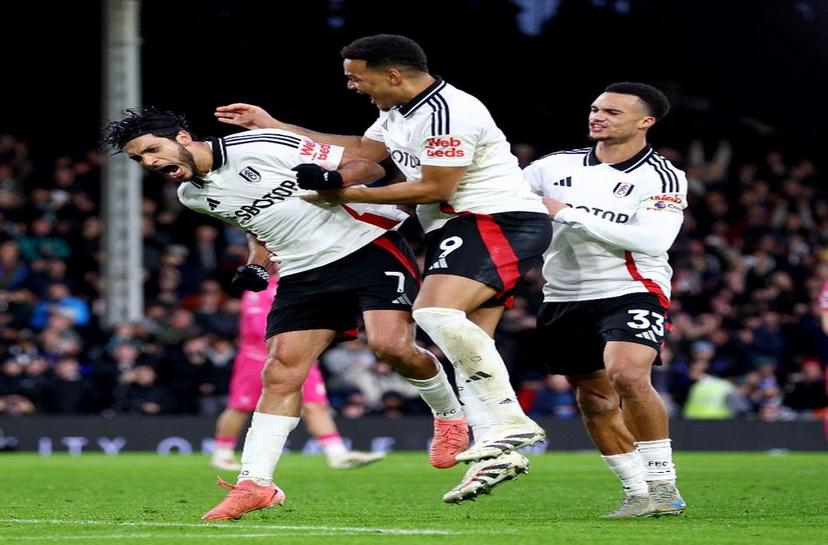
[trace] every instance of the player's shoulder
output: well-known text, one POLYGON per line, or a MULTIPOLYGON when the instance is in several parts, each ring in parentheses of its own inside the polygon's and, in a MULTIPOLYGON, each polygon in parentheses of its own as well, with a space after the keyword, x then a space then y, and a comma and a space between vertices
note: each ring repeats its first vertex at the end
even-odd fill
POLYGON ((527 168, 534 166, 538 167, 542 167, 546 165, 566 165, 570 166, 587 165, 586 160, 592 148, 591 147, 580 148, 561 150, 547 154, 533 161, 527 168))
POLYGON ((686 175, 683 170, 677 167, 667 158, 653 149, 646 157, 637 170, 639 175, 645 175, 650 182, 655 186, 660 187, 662 192, 667 193, 675 193, 679 192, 683 193, 687 191, 687 184, 686 175))
POLYGON ((229 152, 241 150, 248 148, 259 148, 278 147, 299 148, 303 139, 300 135, 287 131, 276 129, 254 129, 233 134, 226 136, 222 139, 225 147, 229 152))

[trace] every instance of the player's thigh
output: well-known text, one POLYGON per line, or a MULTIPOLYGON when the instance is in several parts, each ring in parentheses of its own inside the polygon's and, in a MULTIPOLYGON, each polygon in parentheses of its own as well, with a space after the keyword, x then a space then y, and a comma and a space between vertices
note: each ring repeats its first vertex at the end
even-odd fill
POLYGON ((604 359, 606 368, 611 375, 623 370, 631 373, 637 369, 641 372, 649 372, 649 368, 656 360, 669 326, 667 310, 658 303, 657 297, 649 293, 635 293, 604 301, 605 311, 602 320, 601 335, 605 342, 604 359))
POLYGON ((490 306, 486 307, 480 307, 476 309, 468 314, 468 319, 486 332, 490 337, 494 338, 496 329, 503 315, 505 308, 502 306, 490 306))

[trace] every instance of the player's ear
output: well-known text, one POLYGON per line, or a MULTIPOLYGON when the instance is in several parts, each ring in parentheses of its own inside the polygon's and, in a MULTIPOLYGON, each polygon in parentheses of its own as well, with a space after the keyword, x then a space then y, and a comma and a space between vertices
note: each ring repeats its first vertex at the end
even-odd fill
POLYGON ((192 143, 192 137, 189 132, 185 131, 186 130, 182 130, 177 133, 175 140, 180 144, 185 146, 192 143))

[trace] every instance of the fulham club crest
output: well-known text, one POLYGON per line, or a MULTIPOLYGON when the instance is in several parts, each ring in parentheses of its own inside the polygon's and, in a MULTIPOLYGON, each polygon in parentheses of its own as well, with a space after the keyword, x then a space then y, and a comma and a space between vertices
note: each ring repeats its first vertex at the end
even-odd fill
POLYGON ((634 184, 630 184, 625 182, 619 182, 614 188, 614 195, 619 198, 625 197, 631 193, 634 187, 634 184))
POLYGON ((261 181, 262 177, 261 177, 260 173, 253 168, 248 166, 239 172, 239 175, 248 181, 254 183, 261 181))

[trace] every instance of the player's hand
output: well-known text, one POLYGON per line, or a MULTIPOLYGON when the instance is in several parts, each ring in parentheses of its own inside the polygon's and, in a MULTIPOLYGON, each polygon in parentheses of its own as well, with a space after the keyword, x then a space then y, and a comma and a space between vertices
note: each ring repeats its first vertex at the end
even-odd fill
POLYGON ((249 129, 276 128, 280 128, 281 123, 270 115, 267 111, 258 106, 244 103, 233 103, 233 104, 217 107, 214 113, 215 116, 220 122, 243 127, 249 129))
POLYGON ((312 194, 304 195, 300 198, 308 202, 315 203, 322 203, 335 206, 348 202, 345 197, 344 190, 323 190, 312 194))
POLYGON ((268 288, 268 282, 270 275, 266 268, 260 265, 252 264, 242 266, 238 267, 231 281, 231 286, 238 289, 256 292, 263 291, 268 288))
POLYGON ((297 182, 300 188, 308 190, 318 191, 332 189, 338 189, 343 187, 343 182, 341 174, 336 171, 328 171, 316 164, 310 163, 303 163, 291 169, 297 173, 297 182))
POLYGON ((554 218, 557 213, 561 210, 567 208, 567 205, 564 203, 555 199, 544 197, 543 201, 549 213, 550 217, 554 218))

